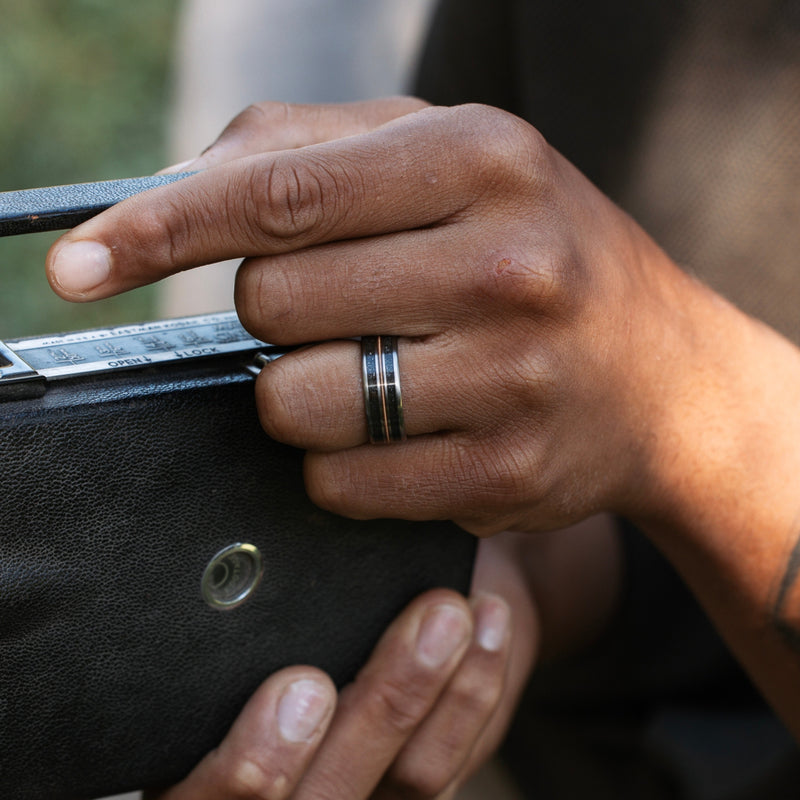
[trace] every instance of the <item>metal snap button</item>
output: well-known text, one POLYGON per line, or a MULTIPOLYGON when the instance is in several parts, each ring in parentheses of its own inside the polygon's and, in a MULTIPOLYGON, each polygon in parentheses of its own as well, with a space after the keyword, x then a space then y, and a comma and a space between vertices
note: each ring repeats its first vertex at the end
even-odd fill
POLYGON ((260 552, 255 545, 244 543, 236 543, 225 548, 216 554, 206 566, 201 583, 202 595, 207 604, 213 608, 221 610, 230 610, 244 603, 252 594, 260 582, 263 572, 263 564, 260 552))

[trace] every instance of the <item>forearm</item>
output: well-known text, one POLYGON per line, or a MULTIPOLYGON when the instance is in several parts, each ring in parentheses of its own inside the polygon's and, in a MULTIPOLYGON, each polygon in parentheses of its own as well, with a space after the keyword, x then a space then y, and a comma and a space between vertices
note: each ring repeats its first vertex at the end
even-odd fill
POLYGON ((698 330, 686 366, 673 375, 666 416, 653 417, 652 493, 646 505, 631 515, 681 573, 745 668, 798 738, 800 734, 800 604, 798 572, 800 531, 800 351, 769 329, 750 319, 687 277, 684 310, 698 330))

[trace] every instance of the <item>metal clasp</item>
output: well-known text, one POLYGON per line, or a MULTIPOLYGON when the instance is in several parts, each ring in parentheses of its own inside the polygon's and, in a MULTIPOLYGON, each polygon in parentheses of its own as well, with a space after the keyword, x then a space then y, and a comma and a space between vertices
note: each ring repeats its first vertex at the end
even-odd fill
POLYGON ((0 341, 0 400, 13 399, 22 399, 41 396, 45 390, 45 378, 22 359, 11 349, 4 342, 0 341))

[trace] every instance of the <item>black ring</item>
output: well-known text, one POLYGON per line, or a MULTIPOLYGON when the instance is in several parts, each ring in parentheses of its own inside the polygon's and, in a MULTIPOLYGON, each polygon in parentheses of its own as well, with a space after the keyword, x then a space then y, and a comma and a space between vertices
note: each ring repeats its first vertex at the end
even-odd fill
POLYGON ((361 337, 363 390, 369 438, 371 443, 392 443, 406 440, 398 363, 397 337, 380 335, 361 337))

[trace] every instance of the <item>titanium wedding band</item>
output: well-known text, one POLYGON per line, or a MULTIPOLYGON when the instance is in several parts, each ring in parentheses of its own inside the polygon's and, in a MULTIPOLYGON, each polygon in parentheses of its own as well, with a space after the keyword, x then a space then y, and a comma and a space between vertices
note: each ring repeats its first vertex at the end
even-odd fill
POLYGON ((366 415, 370 442, 374 444, 399 442, 406 439, 398 365, 397 336, 366 336, 361 338, 363 389, 366 415))

